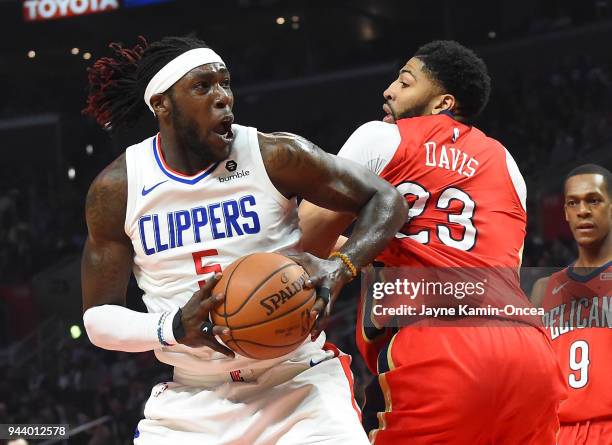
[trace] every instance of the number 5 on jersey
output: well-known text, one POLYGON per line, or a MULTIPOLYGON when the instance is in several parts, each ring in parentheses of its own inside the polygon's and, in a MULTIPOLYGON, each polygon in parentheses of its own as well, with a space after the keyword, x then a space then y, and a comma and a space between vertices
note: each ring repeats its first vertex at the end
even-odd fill
MULTIPOLYGON (((214 256, 218 256, 218 251, 215 249, 202 250, 204 251, 193 252, 192 255, 196 272, 196 274, 200 275, 204 275, 214 273, 221 273, 222 271, 221 265, 217 263, 213 264, 204 265, 205 257, 214 256)), ((206 280, 197 281, 201 289, 205 284, 206 280)))

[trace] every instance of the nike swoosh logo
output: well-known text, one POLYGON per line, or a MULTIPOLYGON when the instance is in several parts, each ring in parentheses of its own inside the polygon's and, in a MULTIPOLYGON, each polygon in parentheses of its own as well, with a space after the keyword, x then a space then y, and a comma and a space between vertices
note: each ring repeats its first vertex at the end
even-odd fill
POLYGON ((142 191, 142 196, 145 196, 155 189, 155 188, 164 183, 168 181, 169 180, 164 180, 154 185, 148 189, 145 188, 145 186, 143 186, 142 191))
POLYGON ((561 285, 554 288, 553 287, 552 294, 555 295, 564 287, 568 284, 569 284, 569 280, 561 285))
POLYGON ((310 360, 310 367, 313 367, 321 363, 327 359, 325 358, 323 358, 323 359, 316 362, 315 363, 313 359, 310 360))

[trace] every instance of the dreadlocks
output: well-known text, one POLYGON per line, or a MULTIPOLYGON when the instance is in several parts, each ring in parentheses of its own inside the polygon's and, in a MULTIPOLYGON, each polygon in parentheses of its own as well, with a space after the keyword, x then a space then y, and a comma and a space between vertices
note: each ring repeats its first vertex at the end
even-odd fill
POLYGON ((119 43, 110 43, 109 48, 113 51, 113 56, 100 58, 92 66, 87 69, 88 74, 89 92, 87 99, 87 105, 83 113, 94 118, 104 129, 114 130, 133 124, 147 108, 143 100, 144 93, 148 83, 152 78, 162 67, 181 54, 189 50, 197 48, 209 48, 206 43, 194 37, 166 37, 149 45, 144 37, 139 36, 137 44, 132 48, 125 48, 119 43))

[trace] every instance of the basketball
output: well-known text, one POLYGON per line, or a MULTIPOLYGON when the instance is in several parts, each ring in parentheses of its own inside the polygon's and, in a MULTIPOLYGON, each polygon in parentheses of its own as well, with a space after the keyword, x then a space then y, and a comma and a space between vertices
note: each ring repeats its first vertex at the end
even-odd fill
POLYGON ((316 296, 314 289, 303 289, 308 275, 302 267, 290 259, 277 253, 256 253, 239 258, 224 270, 223 277, 216 285, 212 295, 221 292, 225 294, 225 300, 210 313, 214 324, 230 328, 230 334, 220 336, 224 343, 237 354, 256 359, 269 359, 279 357, 296 349, 309 334, 312 326, 310 312, 315 302, 316 296))

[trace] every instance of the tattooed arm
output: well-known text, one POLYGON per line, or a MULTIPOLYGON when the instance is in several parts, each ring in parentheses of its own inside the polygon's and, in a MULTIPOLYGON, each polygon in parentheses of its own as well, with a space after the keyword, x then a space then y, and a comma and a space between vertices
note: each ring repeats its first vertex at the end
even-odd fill
POLYGON ((86 215, 88 234, 83 253, 81 266, 84 319, 86 331, 92 343, 102 348, 130 352, 140 352, 160 348, 162 339, 168 344, 181 343, 194 347, 205 346, 232 357, 234 353, 219 343, 214 336, 223 333, 224 328, 215 326, 211 336, 200 331, 201 322, 208 319, 210 310, 223 300, 210 295, 219 277, 207 280, 207 285, 195 293, 182 309, 180 318, 186 335, 177 341, 174 336, 172 325, 173 318, 178 312, 178 307, 164 317, 159 313, 142 313, 126 308, 126 293, 133 263, 134 252, 131 241, 124 230, 127 200, 127 174, 124 154, 103 171, 94 181, 88 193, 86 205, 86 215))
MULTIPOLYGON (((395 188, 371 172, 356 163, 328 154, 310 142, 298 136, 284 133, 258 135, 263 158, 269 176, 276 188, 287 197, 298 195, 318 206, 344 214, 337 231, 341 232, 355 219, 355 224, 352 234, 340 251, 348 256, 351 261, 358 269, 370 263, 395 235, 403 223, 406 212, 406 202, 395 188)), ((317 260, 311 256, 302 256, 300 261, 309 271, 314 285, 331 288, 333 301, 342 287, 350 278, 350 273, 342 261, 336 257, 331 260, 317 260)), ((317 311, 323 309, 324 304, 318 302, 317 311)))
POLYGON ((124 226, 127 198, 127 177, 125 155, 122 155, 99 174, 90 187, 86 202, 86 218, 88 230, 88 234, 82 258, 81 273, 83 296, 83 306, 84 312, 91 307, 106 304, 115 304, 124 306, 126 302, 126 292, 131 272, 133 257, 133 250, 131 242, 124 230, 124 226))

